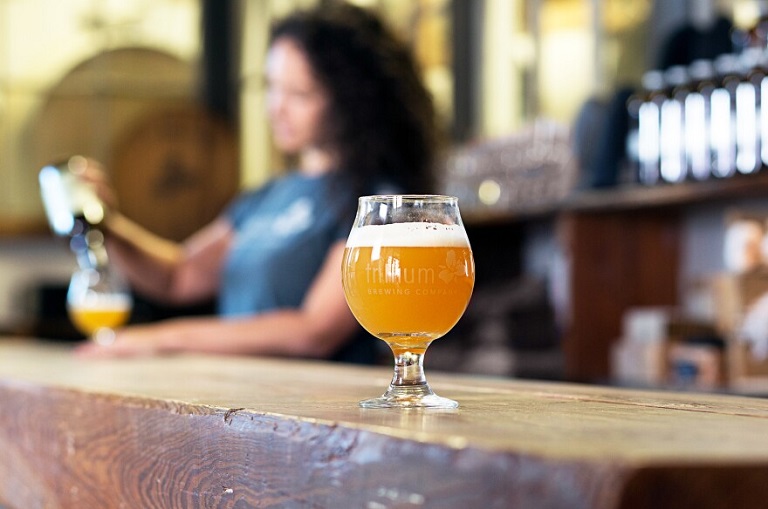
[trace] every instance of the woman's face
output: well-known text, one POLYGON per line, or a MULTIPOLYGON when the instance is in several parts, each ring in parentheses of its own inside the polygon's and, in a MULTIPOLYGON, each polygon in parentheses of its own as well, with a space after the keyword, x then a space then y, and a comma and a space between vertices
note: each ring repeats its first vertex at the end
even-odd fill
POLYGON ((321 130, 328 102, 328 95, 314 75, 308 60, 297 44, 288 38, 278 38, 268 50, 266 62, 267 94, 267 106, 275 143, 278 149, 286 153, 293 154, 317 145, 320 141, 321 130))

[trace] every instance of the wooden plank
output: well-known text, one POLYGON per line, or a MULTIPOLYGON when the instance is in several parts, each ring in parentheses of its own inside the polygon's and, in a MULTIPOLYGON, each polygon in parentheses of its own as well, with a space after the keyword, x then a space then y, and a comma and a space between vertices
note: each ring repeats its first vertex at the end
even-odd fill
POLYGON ((427 373, 438 393, 460 400, 461 408, 451 411, 363 410, 356 401, 382 392, 390 370, 272 359, 192 356, 88 362, 73 358, 65 347, 4 340, 0 346, 0 501, 12 508, 125 507, 329 507, 524 508, 763 507, 768 495, 768 401, 743 397, 622 390, 605 387, 464 377, 427 373))

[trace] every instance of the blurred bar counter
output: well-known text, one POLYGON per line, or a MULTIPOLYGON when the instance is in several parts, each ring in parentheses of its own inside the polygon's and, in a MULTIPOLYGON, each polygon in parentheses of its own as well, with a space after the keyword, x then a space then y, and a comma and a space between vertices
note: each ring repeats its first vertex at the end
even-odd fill
POLYGON ((68 346, 31 340, 0 339, 0 506, 12 508, 266 507, 313 508, 592 508, 763 508, 768 500, 768 400, 721 395, 642 391, 572 384, 460 376, 426 371, 436 392, 461 402, 458 411, 361 410, 357 400, 382 393, 389 380, 390 370, 310 361, 194 356, 98 361, 78 360, 68 346))

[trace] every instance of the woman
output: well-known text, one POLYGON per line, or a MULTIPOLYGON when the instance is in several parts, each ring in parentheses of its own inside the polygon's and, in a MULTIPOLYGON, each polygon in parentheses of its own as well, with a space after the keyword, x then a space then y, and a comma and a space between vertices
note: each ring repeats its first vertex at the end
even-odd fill
MULTIPOLYGON (((160 239, 113 210, 106 227, 109 255, 138 292, 167 303, 188 304, 218 296, 219 315, 214 317, 187 317, 119 329, 111 345, 81 344, 78 354, 91 357, 164 354, 185 351, 289 356, 371 361, 371 350, 360 353, 359 329, 344 300, 340 271, 344 243, 354 217, 357 195, 392 191, 429 192, 429 172, 435 151, 435 117, 431 98, 421 82, 411 55, 372 13, 353 6, 340 4, 291 15, 272 28, 266 66, 268 114, 276 147, 295 160, 296 170, 238 198, 219 218, 180 245, 160 239)), ((94 162, 85 173, 106 198, 110 187, 94 162)))

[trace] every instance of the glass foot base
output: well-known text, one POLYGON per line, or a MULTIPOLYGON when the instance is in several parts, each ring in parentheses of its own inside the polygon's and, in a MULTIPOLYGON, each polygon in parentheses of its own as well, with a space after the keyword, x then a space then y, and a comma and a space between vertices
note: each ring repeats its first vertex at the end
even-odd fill
POLYGON ((359 402, 360 407, 367 408, 434 408, 451 409, 456 408, 460 405, 456 401, 436 395, 427 387, 410 388, 392 387, 381 397, 364 400, 359 402))
POLYGON ((98 344, 103 346, 107 346, 112 345, 115 341, 115 333, 113 329, 102 327, 97 329, 92 336, 92 340, 98 344))

